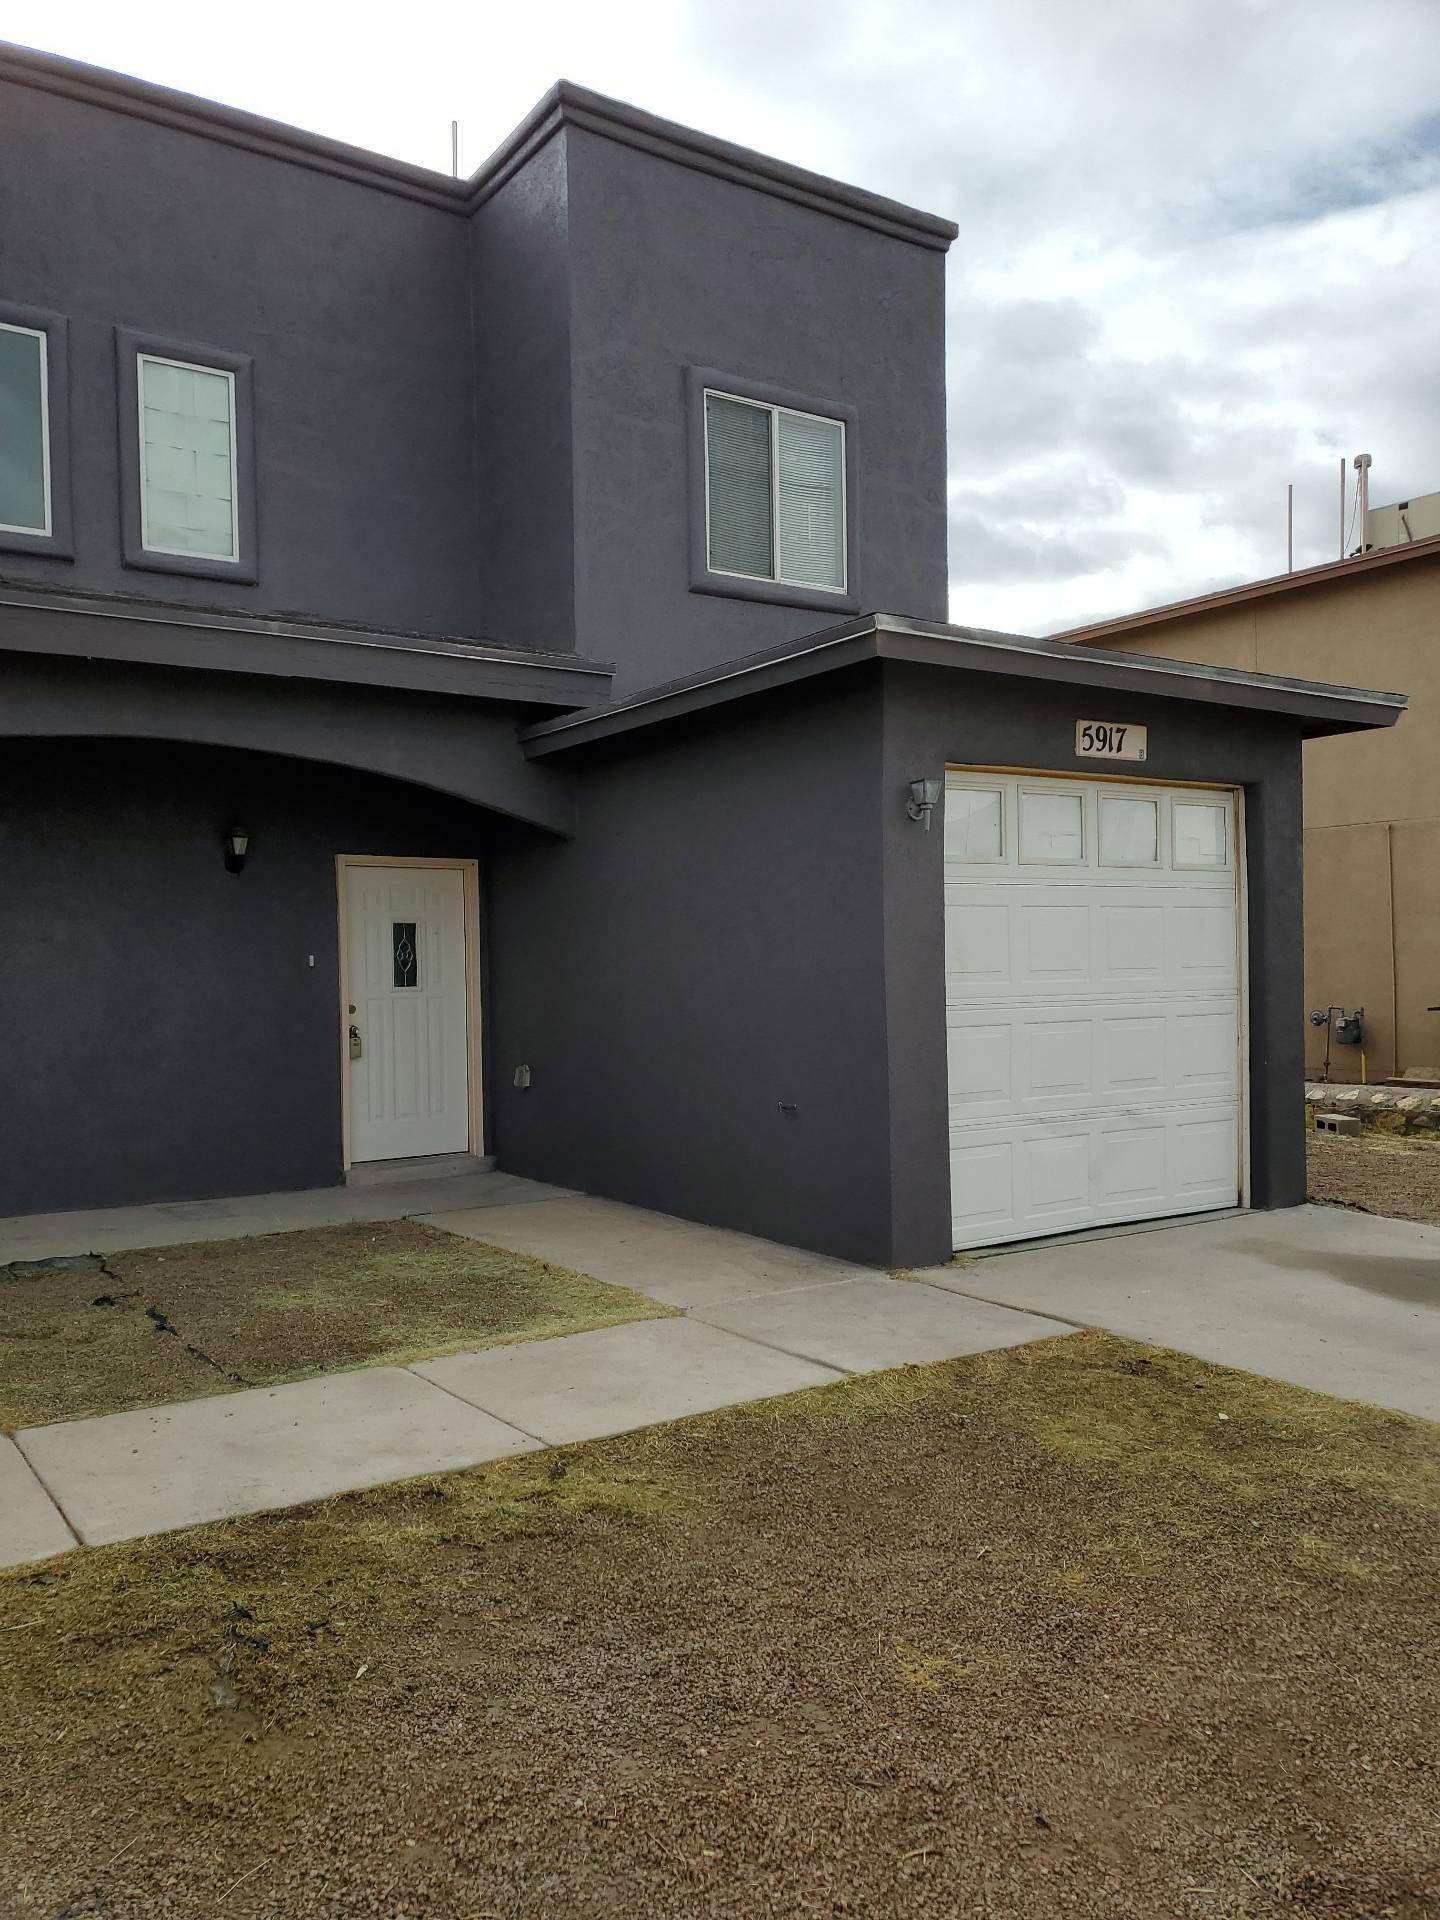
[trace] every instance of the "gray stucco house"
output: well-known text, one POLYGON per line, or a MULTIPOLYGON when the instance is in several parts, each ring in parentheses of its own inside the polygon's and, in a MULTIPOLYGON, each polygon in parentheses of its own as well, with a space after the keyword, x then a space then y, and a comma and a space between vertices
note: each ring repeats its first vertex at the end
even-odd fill
POLYGON ((952 224, 560 84, 474 177, 462 182, 75 64, 9 47, 0 62, 0 1214, 327 1185, 374 1161, 486 1153, 512 1171, 884 1265, 1110 1220, 1301 1200, 1301 739, 1394 722, 1399 699, 947 626, 944 280, 952 224))

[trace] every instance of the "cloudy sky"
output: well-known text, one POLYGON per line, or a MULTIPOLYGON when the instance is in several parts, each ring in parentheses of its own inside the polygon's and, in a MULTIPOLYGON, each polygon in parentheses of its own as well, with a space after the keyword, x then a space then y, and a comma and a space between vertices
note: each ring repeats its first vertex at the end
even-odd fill
POLYGON ((450 119, 460 120, 462 171, 474 167, 559 75, 956 219, 962 231, 949 265, 952 616, 960 621, 1044 633, 1284 569, 1285 483, 1295 482, 1297 566, 1337 556, 1340 456, 1370 451, 1376 503, 1440 487, 1440 0, 826 0, 549 0, 535 7, 255 0, 222 32, 191 4, 150 0, 139 15, 108 0, 51 0, 43 14, 0 0, 0 33, 448 171, 450 119))

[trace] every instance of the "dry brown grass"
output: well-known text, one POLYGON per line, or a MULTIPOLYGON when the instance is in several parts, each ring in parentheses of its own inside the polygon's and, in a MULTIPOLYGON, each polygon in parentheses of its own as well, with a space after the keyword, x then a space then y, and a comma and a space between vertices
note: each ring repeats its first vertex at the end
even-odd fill
POLYGON ((391 1363, 583 1330, 670 1312, 638 1294, 535 1259, 405 1220, 347 1225, 112 1254, 93 1267, 0 1272, 0 1431, 292 1380, 362 1364, 391 1363))
POLYGON ((1436 1913, 1440 1672, 1424 1653, 1440 1636, 1440 1430, 1097 1333, 931 1367, 905 1369, 620 1439, 78 1556, 0 1582, 1 1915, 159 1920, 245 1913, 295 1920, 734 1916, 1105 1916, 1105 1920, 1424 1920, 1436 1913))
POLYGON ((1424 1223, 1440 1222, 1440 1140, 1367 1131, 1358 1136, 1330 1136, 1310 1130, 1307 1136, 1307 1174, 1310 1199, 1424 1223))

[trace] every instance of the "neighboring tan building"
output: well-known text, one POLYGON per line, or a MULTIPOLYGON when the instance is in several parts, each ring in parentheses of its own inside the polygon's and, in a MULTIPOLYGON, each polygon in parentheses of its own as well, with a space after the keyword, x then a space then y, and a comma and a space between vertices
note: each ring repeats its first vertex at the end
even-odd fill
MULTIPOLYGON (((1272 674, 1394 690, 1409 695, 1410 709, 1398 728, 1346 740, 1312 739, 1304 749, 1306 999, 1309 1010, 1364 1007, 1363 1048, 1330 1040, 1330 1078, 1440 1077, 1440 981, 1440 537, 1431 537, 1076 630, 1061 637, 1076 643, 1272 674)), ((1306 1069, 1319 1076, 1325 1057, 1326 1029, 1307 1022, 1306 1069)))

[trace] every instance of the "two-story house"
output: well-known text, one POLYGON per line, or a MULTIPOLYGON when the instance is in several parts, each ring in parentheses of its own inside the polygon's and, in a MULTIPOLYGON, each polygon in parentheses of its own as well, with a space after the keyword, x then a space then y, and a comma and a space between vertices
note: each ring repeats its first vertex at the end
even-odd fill
POLYGON ((515 1172, 888 1265, 1079 1225, 1301 1199, 1300 741, 1393 722, 1399 700, 1270 676, 1117 655, 947 626, 943 280, 952 224, 561 84, 470 180, 454 180, 161 89, 11 47, 0 60, 0 1213, 321 1186, 378 1161, 489 1153, 515 1172))

